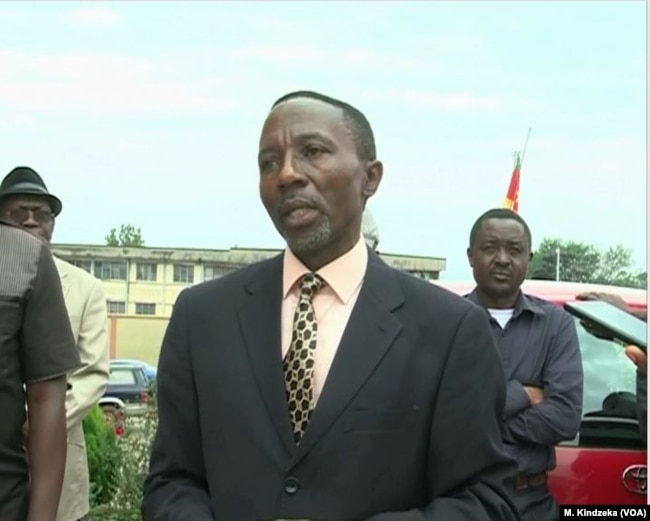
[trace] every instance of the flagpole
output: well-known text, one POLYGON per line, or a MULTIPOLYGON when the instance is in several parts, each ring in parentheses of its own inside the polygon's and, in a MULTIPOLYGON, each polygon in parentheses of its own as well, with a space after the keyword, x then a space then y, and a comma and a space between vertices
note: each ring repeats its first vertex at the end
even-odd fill
POLYGON ((523 166, 523 163, 527 147, 531 131, 531 128, 529 127, 525 143, 521 157, 520 166, 523 166))

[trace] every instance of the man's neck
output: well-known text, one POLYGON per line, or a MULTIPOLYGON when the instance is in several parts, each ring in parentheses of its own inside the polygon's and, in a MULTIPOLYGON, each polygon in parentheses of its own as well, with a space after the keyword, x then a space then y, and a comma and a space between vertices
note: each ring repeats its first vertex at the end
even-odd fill
POLYGON ((477 289, 477 294, 482 304, 486 307, 490 309, 513 309, 515 306, 519 297, 520 291, 518 290, 514 295, 501 297, 488 296, 488 295, 478 288, 477 289))
POLYGON ((325 266, 348 253, 358 244, 360 237, 354 243, 338 250, 328 250, 324 249, 319 251, 302 253, 298 253, 292 250, 293 255, 306 267, 312 272, 316 272, 325 266))

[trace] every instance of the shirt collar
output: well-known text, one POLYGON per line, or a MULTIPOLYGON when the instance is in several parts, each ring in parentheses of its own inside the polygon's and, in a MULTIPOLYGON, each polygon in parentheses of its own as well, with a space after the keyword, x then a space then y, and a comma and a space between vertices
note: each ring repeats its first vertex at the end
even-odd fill
MULTIPOLYGON (((545 312, 535 301, 521 291, 520 291, 514 307, 513 318, 525 311, 530 313, 543 315, 545 312)), ((464 296, 469 300, 482 307, 488 309, 481 301, 476 288, 471 293, 464 296)))
MULTIPOLYGON (((321 268, 317 272, 332 289, 341 302, 346 303, 348 302, 363 279, 367 268, 368 254, 367 248, 361 236, 354 247, 350 250, 321 268)), ((310 271, 293 253, 290 249, 286 247, 283 262, 283 298, 286 298, 299 279, 310 271)))

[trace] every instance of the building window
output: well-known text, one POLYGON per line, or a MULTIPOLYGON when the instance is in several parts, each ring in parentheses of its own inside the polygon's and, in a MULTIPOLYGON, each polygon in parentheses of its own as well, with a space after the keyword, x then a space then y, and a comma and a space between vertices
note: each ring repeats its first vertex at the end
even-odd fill
POLYGON ((92 261, 90 260, 69 260, 68 262, 73 265, 83 269, 89 273, 92 273, 92 261))
POLYGON ((107 300, 107 306, 108 314, 126 314, 126 303, 123 301, 115 301, 107 300))
POLYGON ((225 275, 231 271, 231 270, 225 267, 217 265, 204 265, 204 281, 210 280, 221 277, 221 276, 225 275))
POLYGON ((94 266, 94 276, 102 280, 127 280, 127 261, 95 261, 94 266))
POLYGON ((157 265, 154 263, 137 263, 136 268, 136 280, 141 281, 157 281, 157 265))
POLYGON ((142 303, 136 302, 135 307, 135 311, 136 315, 155 315, 156 311, 156 303, 142 303))
POLYGON ((173 281, 177 283, 187 283, 192 284, 194 281, 194 266, 187 264, 174 264, 173 269, 173 281))

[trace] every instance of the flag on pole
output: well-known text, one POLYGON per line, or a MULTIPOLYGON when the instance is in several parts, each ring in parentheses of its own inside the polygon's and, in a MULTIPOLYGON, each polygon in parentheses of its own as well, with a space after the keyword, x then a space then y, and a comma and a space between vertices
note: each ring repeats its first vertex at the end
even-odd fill
POLYGON ((518 212, 519 206, 519 191, 520 179, 521 161, 519 153, 515 153, 515 166, 511 176, 510 183, 502 206, 516 212, 518 212))

